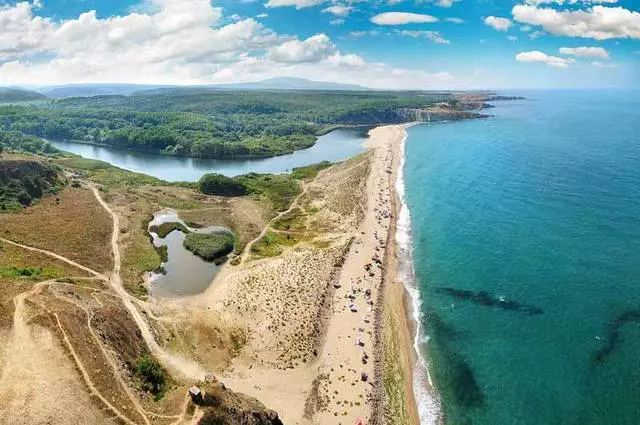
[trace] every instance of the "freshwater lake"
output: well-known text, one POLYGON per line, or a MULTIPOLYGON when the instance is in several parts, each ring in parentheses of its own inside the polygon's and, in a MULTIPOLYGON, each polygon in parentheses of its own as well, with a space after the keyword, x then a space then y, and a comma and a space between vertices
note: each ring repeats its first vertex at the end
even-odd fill
POLYGON ((52 145, 58 148, 81 156, 85 158, 100 160, 124 169, 149 175, 168 181, 198 181, 203 174, 210 173, 217 173, 229 176, 241 175, 252 172, 259 173, 272 173, 276 174, 289 172, 294 168, 325 161, 337 162, 358 154, 366 150, 363 145, 367 135, 367 129, 340 129, 319 137, 316 143, 313 147, 285 155, 270 158, 226 160, 208 159, 181 157, 144 153, 122 150, 109 147, 62 141, 49 141, 52 145))

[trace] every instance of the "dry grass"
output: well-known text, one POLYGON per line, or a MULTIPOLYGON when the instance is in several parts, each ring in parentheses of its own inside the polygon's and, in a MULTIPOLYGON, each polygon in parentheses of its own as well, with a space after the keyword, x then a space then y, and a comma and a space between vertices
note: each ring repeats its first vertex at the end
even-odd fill
MULTIPOLYGON (((0 268, 15 266, 16 267, 22 267, 41 268, 47 271, 47 276, 68 277, 89 277, 87 273, 63 262, 42 254, 23 249, 9 244, 4 244, 0 243, 0 268)), ((20 277, 4 277, 0 276, 0 329, 7 329, 11 327, 14 308, 13 299, 16 295, 26 291, 34 284, 43 279, 38 275, 29 277, 24 276, 20 277)))
POLYGON ((0 236, 31 246, 55 252, 99 272, 109 271, 112 266, 112 256, 110 248, 111 226, 111 218, 102 208, 90 191, 85 189, 67 188, 58 195, 44 198, 38 204, 15 213, 0 215, 0 236))
POLYGON ((366 199, 365 194, 371 156, 366 154, 322 171, 314 181, 309 183, 307 194, 299 202, 299 206, 273 223, 270 231, 252 247, 252 262, 221 277, 231 289, 223 300, 224 310, 230 322, 246 323, 249 338, 243 354, 248 362, 283 369, 294 368, 314 360, 317 354, 316 350, 323 336, 326 302, 334 291, 333 284, 341 268, 343 259, 358 228, 366 199), (278 257, 266 259, 262 257, 278 257))

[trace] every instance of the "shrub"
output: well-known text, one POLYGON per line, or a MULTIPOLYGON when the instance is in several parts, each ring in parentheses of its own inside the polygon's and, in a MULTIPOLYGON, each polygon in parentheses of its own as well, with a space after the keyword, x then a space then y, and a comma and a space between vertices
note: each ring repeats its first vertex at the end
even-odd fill
POLYGON ((138 359, 135 370, 136 374, 142 382, 142 388, 146 391, 152 392, 154 395, 163 392, 165 385, 165 379, 164 372, 160 364, 150 356, 144 355, 138 359))
POLYGON ((198 184, 199 189, 203 194, 222 196, 242 196, 248 193, 247 187, 242 183, 234 179, 219 174, 211 173, 209 174, 205 174, 200 180, 198 184))
POLYGON ((234 248, 235 240, 235 236, 230 232, 216 232, 207 234, 201 233, 191 233, 186 236, 183 244, 185 248, 204 259, 208 261, 211 261, 224 256, 232 252, 234 248))

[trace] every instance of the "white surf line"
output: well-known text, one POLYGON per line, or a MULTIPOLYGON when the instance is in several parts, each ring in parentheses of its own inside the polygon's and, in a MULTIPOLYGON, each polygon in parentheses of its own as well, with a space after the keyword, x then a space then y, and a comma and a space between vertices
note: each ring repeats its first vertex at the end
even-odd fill
POLYGON ((414 395, 420 419, 421 425, 438 425, 441 414, 440 402, 429 373, 427 361, 421 353, 420 345, 424 337, 421 323, 422 315, 420 308, 420 294, 416 279, 412 254, 411 219, 410 211, 407 204, 404 178, 406 142, 408 138, 408 128, 417 124, 405 125, 405 133, 400 146, 400 163, 398 167, 395 191, 400 202, 400 209, 396 225, 396 244, 399 254, 398 277, 403 283, 410 296, 412 307, 412 319, 415 325, 414 348, 417 358, 417 363, 414 367, 413 378, 414 395))
POLYGON ((138 309, 134 305, 128 292, 124 289, 120 275, 121 265, 121 258, 118 247, 119 223, 119 218, 102 198, 97 188, 90 184, 87 185, 103 208, 111 215, 113 223, 113 230, 111 240, 112 249, 114 257, 114 266, 112 275, 109 281, 113 289, 120 298, 124 305, 131 315, 139 329, 144 340, 153 355, 157 358, 175 374, 191 380, 200 381, 205 378, 206 373, 200 365, 193 361, 176 356, 169 353, 159 346, 150 327, 138 309))

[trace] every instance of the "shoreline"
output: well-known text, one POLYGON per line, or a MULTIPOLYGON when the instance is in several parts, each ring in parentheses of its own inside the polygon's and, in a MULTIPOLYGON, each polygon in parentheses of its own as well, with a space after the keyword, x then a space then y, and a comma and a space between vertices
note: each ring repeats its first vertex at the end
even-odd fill
POLYGON ((417 410, 420 425, 436 425, 442 423, 442 413, 439 396, 433 384, 428 367, 428 359, 423 356, 420 350, 421 339, 429 337, 422 332, 420 304, 421 296, 415 274, 412 251, 412 242, 411 217, 410 210, 406 202, 406 188, 404 178, 404 172, 406 157, 406 143, 409 136, 407 130, 414 125, 422 124, 418 122, 404 126, 404 136, 399 147, 399 163, 395 170, 395 175, 393 191, 395 200, 395 231, 393 247, 395 251, 396 267, 394 271, 396 282, 400 283, 402 288, 396 296, 402 296, 403 315, 408 330, 411 343, 403 348, 410 353, 412 359, 410 375, 406 377, 411 383, 413 402, 417 410))
MULTIPOLYGON (((225 266, 205 292, 185 302, 203 313, 202 319, 212 313, 229 326, 239 326, 248 332, 243 351, 218 373, 227 387, 256 398, 279 414, 284 423, 328 425, 336 423, 336 417, 351 423, 361 419, 369 425, 420 425, 421 401, 414 376, 421 359, 415 349, 417 324, 410 318, 416 310, 409 283, 403 281, 404 251, 399 241, 405 235, 402 185, 398 186, 404 163, 404 145, 410 124, 377 127, 369 132, 366 145, 368 152, 340 163, 319 174, 318 178, 309 184, 310 203, 307 208, 318 206, 320 210, 311 219, 332 227, 324 237, 332 241, 330 246, 317 251, 311 243, 287 250, 277 257, 258 260, 236 267, 225 266)), ((169 303, 179 307, 181 301, 169 303)))

